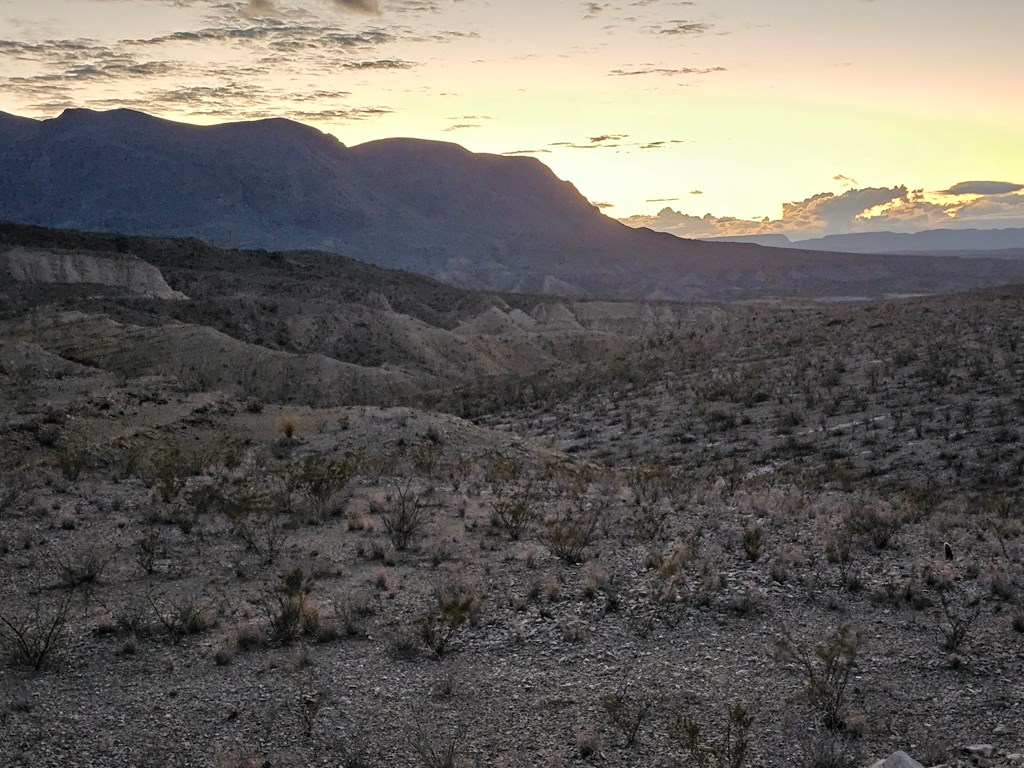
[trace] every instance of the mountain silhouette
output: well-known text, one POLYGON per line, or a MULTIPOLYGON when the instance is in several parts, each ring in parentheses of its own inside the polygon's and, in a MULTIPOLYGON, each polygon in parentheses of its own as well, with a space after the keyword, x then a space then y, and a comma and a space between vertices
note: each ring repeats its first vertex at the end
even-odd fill
POLYGON ((776 295, 853 295, 950 290, 1024 279, 1024 267, 982 260, 932 259, 925 270, 913 257, 850 256, 744 244, 699 242, 624 225, 605 216, 572 186, 536 159, 473 153, 455 144, 404 138, 387 139, 350 147, 313 128, 281 118, 208 126, 183 124, 124 109, 103 112, 73 108, 52 119, 38 121, 0 113, 0 219, 43 226, 144 235, 191 236, 222 246, 279 250, 317 250, 340 253, 382 266, 406 269, 468 287, 595 296, 682 299, 726 299, 776 295))

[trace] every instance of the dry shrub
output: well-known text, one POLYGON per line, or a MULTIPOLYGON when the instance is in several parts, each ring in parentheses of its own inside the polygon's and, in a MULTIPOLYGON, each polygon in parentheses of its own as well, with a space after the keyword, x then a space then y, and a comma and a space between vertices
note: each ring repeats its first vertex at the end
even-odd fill
POLYGON ((776 640, 775 657, 782 665, 803 679, 804 687, 804 696, 811 709, 818 713, 822 725, 830 730, 838 730, 843 727, 846 690, 865 642, 860 633, 845 625, 839 627, 820 642, 810 646, 796 639, 784 624, 776 640))
POLYGON ((319 616, 312 597, 315 581, 312 574, 306 574, 301 567, 297 567, 282 576, 273 590, 265 599, 264 606, 267 613, 271 635, 276 640, 283 643, 289 643, 301 634, 315 635, 319 629, 319 616))
POLYGON ((475 626, 478 621, 481 608, 486 596, 475 587, 460 579, 448 579, 434 589, 434 605, 424 618, 418 622, 418 630, 421 641, 438 657, 444 656, 455 633, 467 622, 475 626))
POLYGON ((41 598, 36 598, 29 609, 21 613, 8 612, 6 609, 0 613, 0 644, 8 650, 14 659, 39 671, 60 644, 73 611, 75 595, 72 591, 68 591, 54 604, 44 605, 41 598))
POLYGON ((407 481, 404 485, 398 485, 388 499, 389 505, 385 507, 375 504, 370 506, 375 513, 380 515, 381 523, 397 551, 405 551, 422 533, 429 519, 426 501, 417 493, 412 490, 411 481, 407 481))

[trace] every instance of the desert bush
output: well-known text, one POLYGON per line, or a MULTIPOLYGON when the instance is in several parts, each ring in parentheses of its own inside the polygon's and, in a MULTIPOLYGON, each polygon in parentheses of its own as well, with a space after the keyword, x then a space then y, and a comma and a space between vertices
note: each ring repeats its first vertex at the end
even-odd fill
POLYGON ((410 457, 413 468, 419 474, 428 478, 435 478, 443 453, 443 448, 439 442, 430 441, 422 443, 417 443, 410 448, 410 457))
POLYGON ((943 646, 945 650, 956 653, 966 640, 972 626, 980 614, 980 601, 974 600, 965 600, 958 604, 954 600, 949 590, 938 591, 939 603, 938 622, 944 638, 943 646))
POLYGON ((545 540, 551 552, 560 559, 571 564, 583 562, 587 550, 596 538, 600 522, 600 512, 594 508, 587 508, 582 504, 578 504, 575 509, 562 509, 547 521, 545 540))
POLYGON ((666 464, 646 464, 634 466, 628 472, 627 481, 634 494, 635 501, 637 506, 652 506, 665 498, 670 498, 678 493, 682 488, 682 483, 672 472, 670 467, 666 464))
POLYGON ((601 748, 601 739, 599 730, 591 723, 587 723, 577 727, 575 731, 575 740, 577 752, 581 758, 588 759, 599 756, 601 748))
POLYGON ((300 684, 296 699, 296 710, 301 727, 306 738, 311 738, 316 721, 323 708, 326 697, 322 692, 314 689, 304 681, 300 684))
POLYGON ((665 605, 680 601, 690 605, 706 606, 711 604, 713 597, 724 587, 724 580, 713 560, 701 553, 700 536, 694 533, 689 535, 666 555, 654 550, 649 555, 650 565, 658 567, 654 580, 657 590, 657 599, 665 605))
POLYGON ((788 725, 786 731, 796 748, 791 755, 792 763, 799 768, 859 768, 862 764, 855 751, 852 738, 847 734, 824 729, 819 723, 793 719, 788 725))
POLYGON ((985 580, 992 596, 1008 602, 1012 602, 1015 594, 1015 588, 1013 580, 1011 576, 1006 569, 993 565, 989 565, 985 571, 985 580))
POLYGON ((750 526, 745 520, 742 525, 742 543, 745 555, 750 562, 756 562, 761 556, 763 544, 763 531, 758 525, 750 526))
POLYGON ((538 517, 536 499, 531 482, 527 483, 525 488, 519 489, 503 484, 495 484, 495 497, 492 503, 494 514, 493 520, 509 535, 511 540, 518 541, 538 517))
POLYGON ((72 435, 64 434, 54 450, 53 458, 62 475, 69 481, 78 481, 82 471, 91 466, 93 455, 87 445, 80 439, 72 435))
POLYGON ((909 508, 904 505, 894 505, 888 502, 878 501, 873 503, 862 502, 849 506, 842 515, 840 526, 869 545, 875 552, 887 549, 893 538, 912 517, 909 508))
POLYGON ((262 486, 247 480, 211 486, 214 497, 210 504, 221 510, 230 523, 232 531, 243 543, 247 551, 254 552, 262 558, 264 564, 273 564, 287 545, 289 534, 286 526, 280 519, 289 507, 286 496, 279 488, 262 486))
POLYGON ((357 464, 361 473, 375 481, 379 482, 382 477, 395 471, 399 462, 399 457, 394 451, 373 450, 365 452, 357 458, 357 464))
POLYGON ((53 553, 53 561, 54 569, 62 585, 67 588, 72 589, 84 585, 92 585, 99 582, 107 566, 112 559, 112 555, 104 549, 94 545, 85 545, 67 554, 53 553))
POLYGON ((461 762, 462 744, 464 736, 460 731, 454 734, 430 734, 422 723, 417 723, 411 738, 411 746, 424 768, 458 768, 461 762))
POLYGON ((34 425, 33 432, 38 443, 41 447, 48 448, 52 448, 58 444, 61 434, 59 423, 49 422, 51 423, 41 423, 34 425))
POLYGON ((421 496, 412 490, 411 481, 405 484, 397 486, 394 493, 389 496, 390 506, 386 508, 375 505, 370 505, 374 512, 380 515, 382 524, 397 551, 405 551, 422 532, 428 520, 427 504, 421 496))
POLYGON ((73 591, 68 591, 53 605, 47 607, 43 605, 41 599, 36 598, 29 610, 21 614, 5 611, 0 612, 0 643, 10 652, 14 659, 39 671, 60 644, 72 614, 76 595, 73 591))
POLYGON ((439 658, 447 652, 450 641, 466 621, 475 621, 485 596, 462 580, 448 580, 434 589, 434 605, 424 618, 418 622, 418 633, 423 644, 439 658))
POLYGON ((26 478, 21 473, 5 472, 0 475, 0 518, 15 504, 22 494, 27 486, 26 478))
POLYGON ((156 596, 150 591, 145 597, 159 625, 175 645, 186 637, 201 634, 211 627, 215 621, 218 611, 216 604, 211 601, 202 601, 192 594, 184 593, 169 598, 165 595, 156 596))
POLYGON ((663 533, 670 510, 666 502, 657 502, 653 503, 639 503, 631 510, 629 520, 636 537, 642 542, 655 542, 663 533))
POLYGON ((827 540, 825 552, 828 562, 836 566, 838 571, 840 586, 850 591, 859 581, 853 569, 855 563, 854 542, 852 534, 847 528, 841 527, 831 532, 827 540))
POLYGON ((375 612, 368 593, 360 591, 347 596, 343 599, 337 609, 337 616, 343 633, 349 637, 367 637, 366 619, 375 612))
POLYGON ((157 558, 163 548, 162 544, 162 539, 158 529, 152 529, 138 538, 134 544, 136 562, 145 574, 153 574, 157 558))
POLYGON ((326 517, 331 499, 345 488, 356 471, 357 467, 355 457, 350 454, 340 459, 312 455, 307 457, 301 462, 291 467, 290 474, 291 486, 301 492, 309 501, 313 514, 318 521, 326 517))
POLYGON ((311 597, 315 584, 313 574, 305 574, 301 567, 296 567, 281 577, 278 583, 264 602, 272 635, 278 642, 289 643, 301 634, 315 634, 319 626, 319 617, 311 597))
POLYGON ((290 442, 295 439, 297 432, 297 423, 292 417, 283 417, 279 422, 279 431, 281 432, 283 440, 290 442))
POLYGON ((627 684, 624 682, 616 692, 604 696, 601 701, 602 707, 607 714, 611 722, 622 732, 625 738, 627 747, 632 747, 637 742, 642 725, 657 704, 657 697, 651 691, 632 692, 628 690, 627 684))
POLYGON ((727 709, 724 725, 720 726, 721 730, 713 738, 707 735, 704 728, 696 721, 687 716, 677 713, 669 726, 669 736, 687 751, 692 761, 700 768, 742 768, 749 751, 749 731, 754 718, 742 703, 738 702, 727 709))
POLYGON ((390 654, 394 659, 402 661, 412 661, 418 659, 421 653, 422 642, 417 632, 414 632, 408 629, 402 629, 395 634, 391 639, 389 645, 390 654))
POLYGON ((841 625, 821 642, 811 648, 794 638, 787 627, 783 625, 780 635, 776 638, 775 653, 776 659, 804 680, 804 697, 811 708, 818 714, 823 725, 830 730, 840 730, 844 724, 843 712, 845 705, 846 690, 864 643, 860 634, 846 625, 841 625))
POLYGON ((235 659, 238 648, 237 643, 232 640, 216 650, 214 657, 214 661, 217 666, 229 666, 235 659))
POLYGON ((490 456, 483 464, 484 477, 489 484, 501 486, 515 484, 522 478, 525 468, 523 461, 517 457, 497 456, 490 456))
POLYGON ((160 451, 155 451, 148 456, 146 462, 146 478, 150 485, 156 489, 161 500, 166 503, 172 502, 184 488, 189 478, 199 473, 202 468, 198 456, 183 450, 179 445, 172 445, 160 451))

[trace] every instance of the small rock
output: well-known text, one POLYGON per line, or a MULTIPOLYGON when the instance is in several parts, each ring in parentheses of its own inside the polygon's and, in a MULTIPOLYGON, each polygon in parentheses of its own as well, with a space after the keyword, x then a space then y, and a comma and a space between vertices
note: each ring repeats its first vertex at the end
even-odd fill
POLYGON ((1009 733, 1009 729, 1004 725, 1000 724, 993 731, 993 735, 1005 735, 1009 733))
POLYGON ((870 767, 872 768, 924 768, 924 766, 906 753, 902 751, 896 751, 886 758, 878 761, 870 767))
POLYGON ((976 744, 965 747, 964 749, 969 755, 977 757, 990 758, 994 752, 994 746, 991 744, 976 744))

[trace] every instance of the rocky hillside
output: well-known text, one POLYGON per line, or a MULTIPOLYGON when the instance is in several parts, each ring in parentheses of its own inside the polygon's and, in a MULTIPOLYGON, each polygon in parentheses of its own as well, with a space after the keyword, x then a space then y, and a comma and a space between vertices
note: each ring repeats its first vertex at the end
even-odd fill
POLYGON ((488 377, 536 373, 595 354, 611 354, 640 337, 677 328, 686 312, 662 303, 565 301, 548 297, 486 293, 454 288, 416 275, 378 268, 342 257, 315 253, 276 253, 223 250, 196 241, 99 235, 7 225, 0 228, 0 266, 13 278, 0 285, 0 325, 6 338, 20 345, 119 376, 153 375, 191 391, 217 390, 262 401, 319 404, 408 402, 433 390, 488 377))

